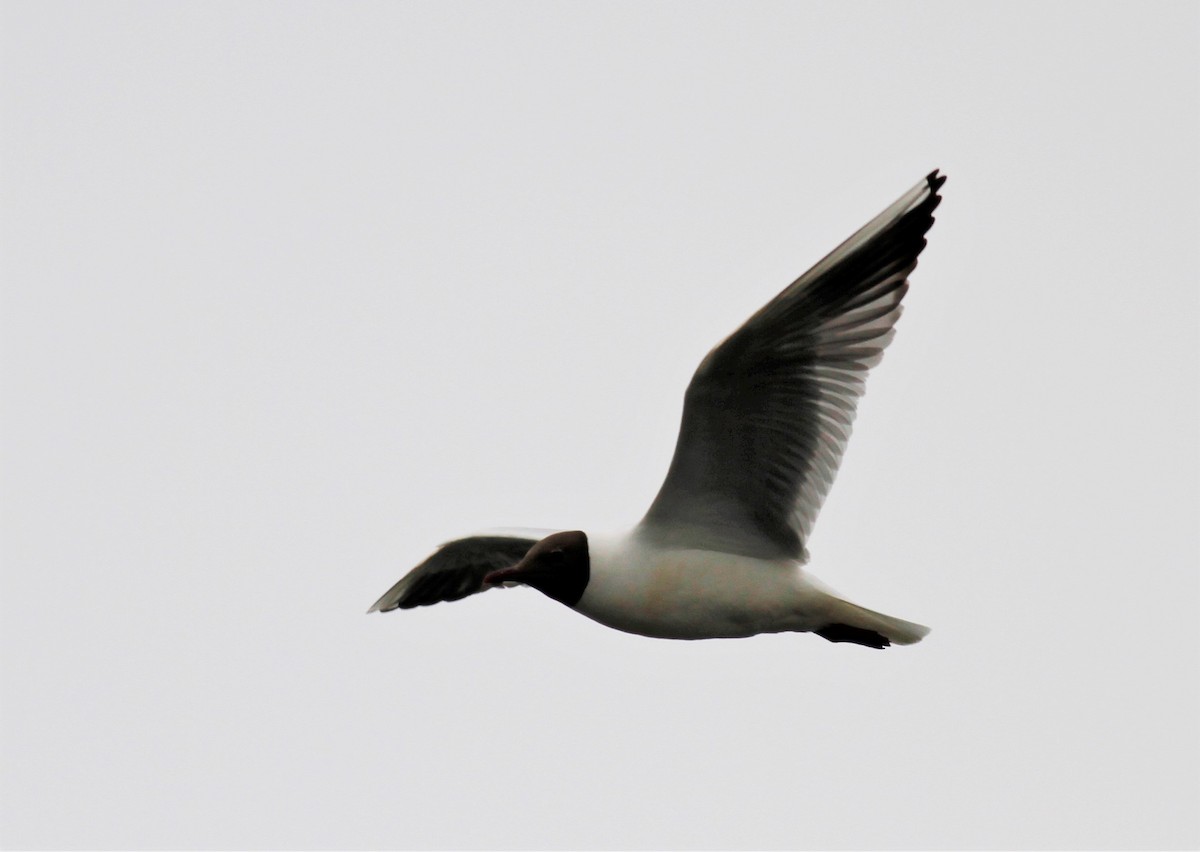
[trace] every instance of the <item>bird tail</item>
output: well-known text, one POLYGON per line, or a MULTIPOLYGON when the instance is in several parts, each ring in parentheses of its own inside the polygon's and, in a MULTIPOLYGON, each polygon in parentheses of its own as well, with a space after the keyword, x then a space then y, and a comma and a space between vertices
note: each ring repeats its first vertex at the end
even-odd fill
POLYGON ((870 610, 833 596, 826 601, 826 609, 830 617, 830 623, 814 632, 831 642, 850 642, 876 648, 884 648, 892 644, 905 645, 916 643, 930 632, 928 627, 870 610))

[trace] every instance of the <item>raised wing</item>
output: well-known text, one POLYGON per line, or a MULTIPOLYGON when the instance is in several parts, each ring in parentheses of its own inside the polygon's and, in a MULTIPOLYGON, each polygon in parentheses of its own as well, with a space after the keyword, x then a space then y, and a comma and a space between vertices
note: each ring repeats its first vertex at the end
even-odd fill
POLYGON ((445 543, 428 558, 405 575, 370 608, 368 612, 413 608, 448 601, 454 601, 485 590, 483 579, 488 573, 517 564, 541 537, 525 537, 513 534, 487 534, 463 538, 445 543))
POLYGON ((701 362, 686 392, 681 427, 668 476, 638 531, 662 544, 718 550, 765 558, 807 559, 805 544, 842 458, 868 369, 878 363, 892 337, 910 275, 925 244, 944 179, 936 170, 764 306, 701 362))

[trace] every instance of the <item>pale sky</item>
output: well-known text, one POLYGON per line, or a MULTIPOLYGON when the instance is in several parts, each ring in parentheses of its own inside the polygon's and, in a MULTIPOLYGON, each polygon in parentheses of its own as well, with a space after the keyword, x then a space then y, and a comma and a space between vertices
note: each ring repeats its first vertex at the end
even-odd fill
POLYGON ((0 843, 9 848, 619 848, 1194 847, 1200 843, 1200 646, 1197 640, 1200 485, 1200 7, 1196 4, 813 4, 7 3, 2 28, 2 498, 0 843), (797 634, 689 643, 645 639, 608 630, 527 588, 381 617, 363 611, 439 542, 495 525, 617 530, 638 521, 667 471, 687 379, 707 351, 785 285, 936 166, 950 176, 893 345, 870 379, 844 463, 810 541, 811 571, 858 602, 933 627, 923 643, 880 652, 797 634))

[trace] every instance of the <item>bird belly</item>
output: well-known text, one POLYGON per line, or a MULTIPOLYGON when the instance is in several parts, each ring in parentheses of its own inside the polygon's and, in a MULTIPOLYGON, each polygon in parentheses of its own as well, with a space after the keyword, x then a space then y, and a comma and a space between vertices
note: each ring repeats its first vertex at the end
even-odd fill
POLYGON ((759 633, 809 630, 822 626, 820 595, 807 581, 797 562, 768 560, 697 550, 654 550, 633 548, 607 557, 593 553, 591 578, 576 610, 603 624, 622 631, 659 638, 687 639, 748 637, 759 633))

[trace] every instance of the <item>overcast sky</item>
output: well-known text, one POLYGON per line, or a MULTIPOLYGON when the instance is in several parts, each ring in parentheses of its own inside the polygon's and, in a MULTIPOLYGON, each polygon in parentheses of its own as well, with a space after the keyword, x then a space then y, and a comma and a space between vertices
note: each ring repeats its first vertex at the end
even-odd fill
POLYGON ((761 4, 5 3, 3 8, 3 473, 1 842, 8 847, 1180 847, 1200 844, 1199 570, 1200 5, 1179 4, 761 4), (366 607, 440 541, 499 524, 612 530, 637 522, 667 471, 686 383, 702 356, 762 303, 936 166, 950 177, 893 346, 871 377, 843 466, 810 542, 813 572, 862 604, 933 627, 924 643, 880 652, 799 634, 691 643, 648 640, 604 628, 527 589, 412 612, 365 616, 366 607))

